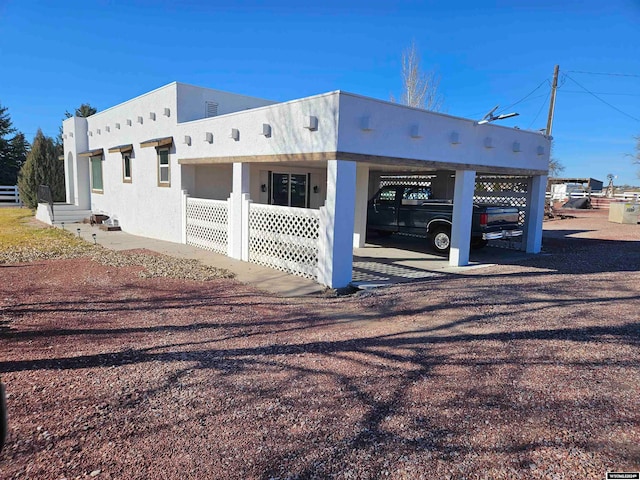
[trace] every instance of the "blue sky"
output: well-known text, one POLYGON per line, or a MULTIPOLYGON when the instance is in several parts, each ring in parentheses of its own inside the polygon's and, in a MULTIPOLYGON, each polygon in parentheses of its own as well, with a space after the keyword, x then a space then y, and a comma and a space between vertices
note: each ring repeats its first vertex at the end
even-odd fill
POLYGON ((503 108, 527 98, 507 110, 519 112, 520 116, 500 123, 535 130, 546 127, 549 88, 555 63, 561 67, 554 125, 555 155, 566 168, 564 175, 605 179, 608 172, 618 176, 616 183, 640 184, 639 169, 626 154, 635 153, 635 135, 640 135, 640 0, 528 1, 481 2, 392 1, 218 1, 53 1, 0 0, 0 104, 8 108, 15 126, 31 139, 39 127, 48 135, 56 135, 64 113, 87 101, 101 110, 168 83, 176 81, 282 101, 339 89, 386 100, 401 93, 401 52, 414 40, 419 49, 425 69, 438 71, 447 114, 479 119, 498 103, 503 108))

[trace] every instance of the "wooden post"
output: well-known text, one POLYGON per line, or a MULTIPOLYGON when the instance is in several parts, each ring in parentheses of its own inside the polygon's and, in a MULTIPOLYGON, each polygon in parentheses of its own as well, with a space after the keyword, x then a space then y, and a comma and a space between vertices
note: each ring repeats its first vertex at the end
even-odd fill
POLYGON ((552 127, 554 114, 556 94, 558 80, 559 66, 560 65, 556 65, 554 69, 554 73, 551 94, 549 109, 548 119, 546 131, 546 135, 550 136, 552 131, 552 127))

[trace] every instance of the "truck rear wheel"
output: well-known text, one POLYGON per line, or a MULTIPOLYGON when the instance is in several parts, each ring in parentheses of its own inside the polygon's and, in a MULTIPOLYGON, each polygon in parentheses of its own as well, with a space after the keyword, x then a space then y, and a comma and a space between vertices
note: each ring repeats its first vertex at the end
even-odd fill
POLYGON ((450 250, 451 237, 451 233, 449 228, 443 227, 437 227, 430 235, 431 246, 436 252, 441 253, 446 253, 450 250))

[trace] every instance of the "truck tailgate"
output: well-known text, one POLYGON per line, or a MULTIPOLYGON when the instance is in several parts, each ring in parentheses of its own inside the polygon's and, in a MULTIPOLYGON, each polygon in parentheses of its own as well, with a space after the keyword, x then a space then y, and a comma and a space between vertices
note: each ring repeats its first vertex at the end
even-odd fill
POLYGON ((492 207, 488 206, 486 211, 487 215, 487 226, 501 226, 509 224, 510 225, 517 225, 519 220, 519 209, 516 207, 492 207))

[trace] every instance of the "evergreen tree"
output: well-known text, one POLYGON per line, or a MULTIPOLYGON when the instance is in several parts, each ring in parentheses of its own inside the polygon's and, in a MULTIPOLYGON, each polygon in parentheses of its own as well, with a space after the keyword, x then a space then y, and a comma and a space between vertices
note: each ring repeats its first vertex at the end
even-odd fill
POLYGON ((20 171, 18 178, 18 185, 20 192, 21 199, 25 205, 34 209, 37 205, 37 193, 39 185, 48 185, 51 189, 54 201, 63 201, 65 198, 65 191, 63 162, 59 161, 54 140, 50 137, 45 136, 39 128, 34 140, 32 146, 20 171))
POLYGON ((28 145, 24 140, 24 135, 18 132, 12 139, 7 137, 17 131, 12 127, 12 123, 6 107, 0 106, 0 185, 16 185, 18 171, 26 156, 26 152, 18 147, 23 140, 23 144, 28 150, 28 145))
POLYGON ((0 171, 0 185, 16 185, 19 172, 26 159, 30 146, 26 140, 24 134, 20 132, 13 137, 8 144, 9 148, 8 150, 9 154, 0 171))
MULTIPOLYGON (((93 107, 89 104, 88 103, 84 104, 83 102, 79 107, 75 109, 75 116, 78 117, 88 117, 96 113, 97 109, 93 107)), ((71 113, 70 115, 69 112, 66 112, 67 118, 71 117, 71 113)))

